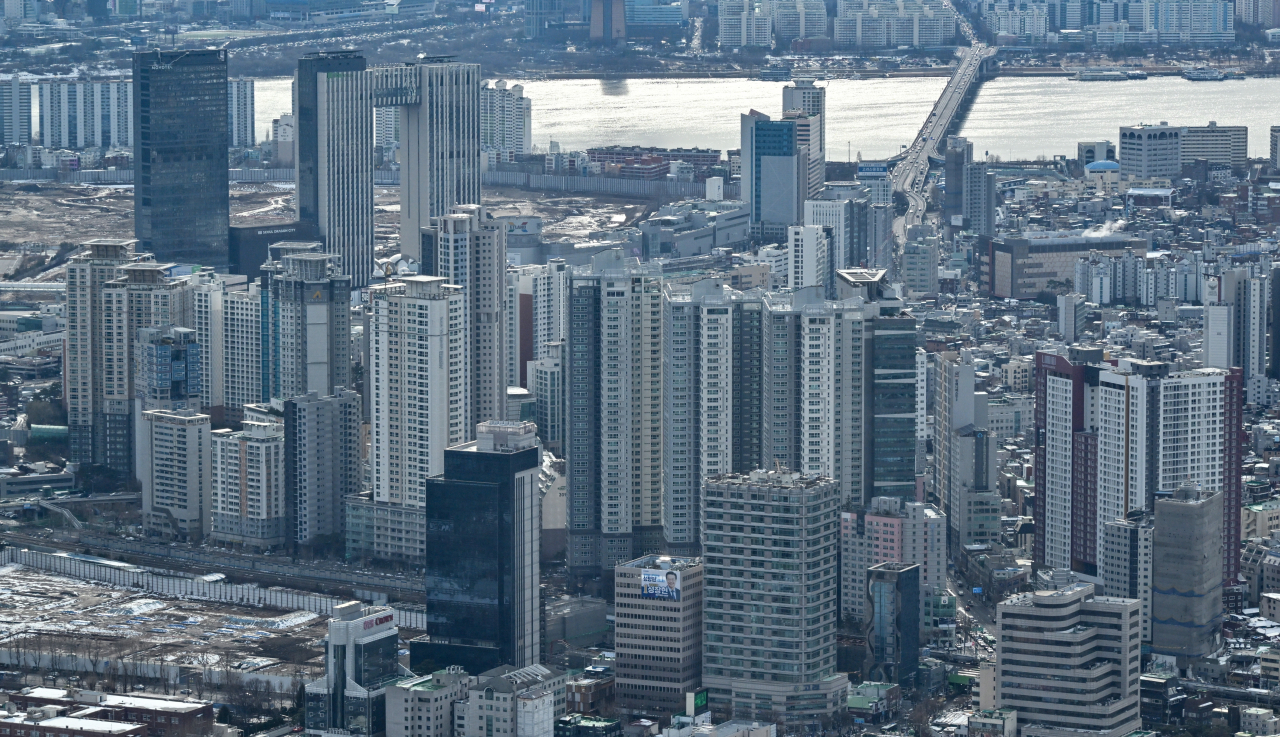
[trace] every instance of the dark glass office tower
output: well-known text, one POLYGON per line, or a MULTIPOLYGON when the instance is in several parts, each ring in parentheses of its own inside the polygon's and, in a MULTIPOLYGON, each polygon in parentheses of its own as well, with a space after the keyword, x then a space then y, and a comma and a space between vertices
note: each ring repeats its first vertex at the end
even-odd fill
POLYGON ((227 161, 228 133, 227 57, 225 50, 136 51, 133 64, 134 93, 135 221, 136 251, 153 253, 157 261, 188 263, 225 268, 229 265, 228 237, 229 205, 227 161))
POLYGON ((865 484, 864 503, 869 503, 871 496, 896 496, 910 500, 915 498, 916 405, 916 338, 914 317, 907 314, 875 317, 872 359, 875 371, 867 404, 872 409, 868 431, 865 436, 869 441, 869 452, 864 456, 871 460, 865 467, 870 475, 865 484))
POLYGON ((474 673, 504 664, 520 667, 537 664, 540 634, 539 570, 541 523, 539 487, 540 453, 536 443, 536 426, 530 422, 491 421, 478 424, 477 440, 444 450, 444 475, 423 481, 423 509, 426 520, 424 563, 429 623, 428 637, 414 641, 410 659, 416 665, 427 659, 439 666, 461 664, 474 673))

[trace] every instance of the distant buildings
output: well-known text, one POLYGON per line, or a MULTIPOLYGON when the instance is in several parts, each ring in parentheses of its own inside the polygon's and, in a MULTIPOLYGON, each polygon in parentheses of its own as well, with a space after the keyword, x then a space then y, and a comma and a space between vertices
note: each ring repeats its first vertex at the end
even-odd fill
POLYGON ((903 3, 891 3, 880 0, 839 0, 834 25, 834 40, 837 45, 865 48, 875 48, 909 46, 933 46, 944 45, 956 35, 956 21, 954 11, 946 4, 932 0, 913 0, 903 3))
POLYGON ((251 148, 256 145, 255 115, 254 108, 254 79, 249 78, 228 79, 228 144, 230 148, 251 148))
POLYGON ((720 9, 719 44, 722 49, 750 47, 765 47, 770 49, 773 45, 772 18, 769 11, 769 4, 761 0, 725 0, 720 9))
POLYGON ((0 76, 0 146, 17 146, 31 144, 32 92, 32 79, 19 74, 0 76))
MULTIPOLYGON (((486 80, 480 91, 480 143, 483 151, 493 151, 504 155, 503 160, 509 155, 530 153, 532 144, 531 121, 532 102, 523 94, 523 86, 519 84, 510 85, 504 80, 486 80)), ((545 4, 550 0, 536 0, 545 4)))
POLYGON ((52 81, 42 80, 38 84, 40 138, 42 145, 48 148, 80 149, 90 147, 132 147, 134 142, 134 116, 133 83, 129 81, 52 81))

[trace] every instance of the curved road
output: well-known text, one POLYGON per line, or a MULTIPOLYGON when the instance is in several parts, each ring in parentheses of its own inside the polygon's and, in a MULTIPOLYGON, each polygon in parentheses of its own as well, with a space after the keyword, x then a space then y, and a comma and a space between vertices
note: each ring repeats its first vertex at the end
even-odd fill
POLYGON ((969 23, 958 13, 957 18, 962 32, 972 45, 965 50, 956 69, 914 142, 894 169, 892 174, 895 191, 902 191, 908 199, 908 211, 905 217, 894 221, 895 239, 900 243, 905 242, 907 228, 923 222, 926 205, 924 190, 930 167, 930 157, 940 157, 939 146, 969 88, 978 78, 982 62, 995 53, 994 49, 978 42, 969 23))

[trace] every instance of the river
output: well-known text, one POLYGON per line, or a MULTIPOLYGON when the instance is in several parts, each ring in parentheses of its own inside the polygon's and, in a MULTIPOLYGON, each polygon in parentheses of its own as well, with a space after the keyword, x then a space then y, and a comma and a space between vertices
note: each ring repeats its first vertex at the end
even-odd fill
MULTIPOLYGON (((1190 82, 1173 76, 1121 82, 1081 82, 1059 77, 1001 78, 985 82, 960 132, 973 142, 975 153, 988 152, 1009 160, 1075 154, 1076 141, 1117 138, 1120 125, 1165 121, 1183 125, 1203 125, 1214 119, 1221 125, 1248 125, 1250 156, 1268 156, 1270 125, 1280 125, 1280 78, 1258 78, 1219 82, 1190 82)), ((539 80, 523 84, 533 104, 533 143, 544 150, 554 140, 565 150, 612 144, 732 149, 739 146, 739 115, 753 108, 773 116, 780 114, 782 83, 742 79, 539 80)), ((829 80, 827 131, 828 160, 842 161, 858 155, 870 159, 892 156, 912 140, 946 81, 940 78, 829 80)), ((292 108, 289 78, 258 79, 255 91, 256 123, 260 140, 266 137, 272 119, 292 108)))

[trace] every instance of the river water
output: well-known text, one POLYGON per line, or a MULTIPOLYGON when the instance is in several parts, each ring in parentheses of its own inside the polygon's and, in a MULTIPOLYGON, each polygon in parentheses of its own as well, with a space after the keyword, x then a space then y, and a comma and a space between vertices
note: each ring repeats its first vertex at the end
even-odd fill
MULTIPOLYGON (((960 132, 973 142, 976 156, 986 151, 1008 160, 1063 154, 1074 157, 1077 140, 1117 139, 1119 125, 1163 121, 1183 125, 1202 125, 1214 119, 1221 125, 1247 125, 1250 129, 1250 156, 1268 156, 1270 125, 1280 125, 1280 79, 1255 78, 1220 82, 1190 82, 1173 76, 1121 82, 1081 82, 1055 77, 1001 78, 984 83, 960 132)), ((741 79, 636 79, 632 80, 555 80, 523 83, 533 105, 533 143, 544 150, 554 140, 566 151, 611 144, 733 149, 739 147, 739 114, 755 109, 775 117, 781 113, 781 83, 741 79)), ((910 143, 946 83, 942 77, 822 81, 828 89, 827 159, 842 161, 858 155, 870 159, 891 156, 910 143)), ((254 92, 258 138, 265 139, 272 119, 292 108, 289 78, 259 78, 254 92)))

